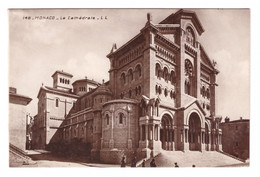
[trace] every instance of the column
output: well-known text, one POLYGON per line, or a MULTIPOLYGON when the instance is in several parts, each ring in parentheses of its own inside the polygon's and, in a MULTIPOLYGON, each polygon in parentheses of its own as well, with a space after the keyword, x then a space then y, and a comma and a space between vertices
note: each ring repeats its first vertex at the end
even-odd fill
POLYGON ((155 133, 154 130, 155 132, 155 126, 156 125, 152 124, 152 138, 153 142, 155 139, 155 135, 154 137, 155 133))
POLYGON ((169 143, 170 141, 169 145, 170 144, 169 150, 173 150, 173 146, 172 137, 172 128, 170 128, 169 132, 170 136, 169 137, 169 143))
POLYGON ((109 148, 114 148, 114 142, 113 135, 114 121, 114 113, 112 110, 111 117, 111 135, 109 143, 109 148))
POLYGON ((140 133, 139 141, 142 141, 142 125, 139 125, 139 129, 140 133))

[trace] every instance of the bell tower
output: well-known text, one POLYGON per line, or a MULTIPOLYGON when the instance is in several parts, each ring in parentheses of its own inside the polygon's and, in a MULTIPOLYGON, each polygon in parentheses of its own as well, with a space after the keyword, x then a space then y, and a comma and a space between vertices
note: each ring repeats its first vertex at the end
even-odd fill
POLYGON ((73 75, 65 72, 63 72, 63 70, 61 71, 57 71, 52 75, 53 81, 53 88, 55 88, 67 91, 71 89, 72 89, 71 78, 72 80, 73 75))

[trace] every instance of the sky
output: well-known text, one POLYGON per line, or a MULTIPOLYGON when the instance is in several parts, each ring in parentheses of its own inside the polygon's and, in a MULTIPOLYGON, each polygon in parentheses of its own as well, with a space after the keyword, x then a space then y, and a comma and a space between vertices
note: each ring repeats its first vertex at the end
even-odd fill
MULTIPOLYGON (((52 10, 9 10, 9 86, 17 88, 17 93, 31 97, 33 100, 28 106, 28 110, 32 116, 37 114, 37 95, 42 83, 47 86, 52 86, 52 80, 51 75, 57 70, 61 70, 73 74, 73 81, 87 77, 100 82, 109 80, 109 76, 108 72, 110 64, 106 56, 110 51, 114 42, 119 47, 139 33, 141 29, 145 26, 147 13, 151 12, 153 23, 158 23, 171 14, 179 9, 70 9, 54 9, 52 10), (66 18, 65 20, 26 20, 25 17, 34 17, 38 16, 54 16, 59 19, 66 18), (78 17, 85 16, 99 18, 99 20, 69 20, 68 17, 78 17)), ((217 67, 220 72, 217 76, 217 82, 218 86, 216 91, 217 99, 216 114, 225 118, 227 115, 232 121, 241 117, 248 119, 250 118, 250 9, 189 9, 195 11, 205 31, 200 37, 199 41, 204 47, 209 57, 217 62, 217 67)))

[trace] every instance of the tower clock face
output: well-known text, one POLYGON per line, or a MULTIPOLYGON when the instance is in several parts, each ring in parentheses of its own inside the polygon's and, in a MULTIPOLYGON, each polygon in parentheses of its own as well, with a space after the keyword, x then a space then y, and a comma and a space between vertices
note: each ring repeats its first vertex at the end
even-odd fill
POLYGON ((191 62, 187 59, 185 61, 185 74, 189 76, 191 76, 193 71, 193 67, 191 62))

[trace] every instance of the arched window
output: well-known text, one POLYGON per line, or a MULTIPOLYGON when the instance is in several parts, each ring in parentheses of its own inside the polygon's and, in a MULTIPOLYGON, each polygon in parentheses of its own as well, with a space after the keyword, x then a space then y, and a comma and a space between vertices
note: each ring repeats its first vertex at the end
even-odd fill
POLYGON ((205 87, 203 86, 201 90, 201 93, 204 98, 205 96, 205 87))
POLYGON ((158 92, 160 95, 161 93, 161 87, 159 85, 158 92))
POLYGON ((57 97, 55 101, 56 101, 56 107, 59 107, 59 101, 57 97))
POLYGON ((123 121, 124 115, 125 114, 121 113, 119 115, 119 124, 123 124, 123 121))
POLYGON ((165 67, 163 72, 163 76, 166 82, 167 80, 168 82, 168 71, 166 67, 165 67))
POLYGON ((107 113, 106 116, 106 124, 109 125, 109 117, 107 113))
POLYGON ((165 97, 167 97, 168 93, 167 88, 165 88, 164 91, 165 97))
POLYGON ((139 85, 138 90, 139 96, 141 93, 141 85, 140 87, 139 85))
POLYGON ((136 86, 135 91, 136 97, 138 94, 138 88, 136 86))
POLYGON ((176 82, 175 73, 174 71, 171 71, 170 80, 171 80, 171 84, 174 85, 175 85, 176 82))
POLYGON ((189 95, 191 94, 190 91, 190 82, 189 81, 185 81, 185 93, 189 95))
POLYGON ((82 137, 84 134, 84 127, 82 127, 82 137))
POLYGON ((209 100, 210 97, 210 93, 209 88, 207 88, 206 95, 206 96, 209 100))
POLYGON ((130 99, 132 95, 132 91, 130 90, 129 90, 129 97, 130 99))
MULTIPOLYGON (((142 72, 141 71, 141 66, 138 64, 135 69, 136 75, 136 76, 140 77, 141 77, 142 72)), ((137 78, 138 77, 136 77, 136 78, 137 78)))
POLYGON ((155 88, 155 92, 157 95, 158 91, 158 86, 156 84, 155 88))
POLYGON ((121 93, 120 96, 121 99, 125 98, 124 97, 124 93, 121 93))
POLYGON ((161 68, 160 66, 157 62, 156 66, 155 71, 156 76, 159 78, 162 76, 160 76, 161 68))
POLYGON ((188 27, 186 31, 187 35, 186 38, 186 42, 193 46, 195 46, 195 36, 193 30, 192 31, 191 27, 188 27))
POLYGON ((121 76, 121 85, 124 85, 126 82, 126 78, 125 73, 122 73, 121 76))
POLYGON ((60 78, 60 83, 62 83, 62 78, 60 78))
POLYGON ((130 83, 133 79, 133 72, 131 68, 128 72, 129 81, 130 83))

